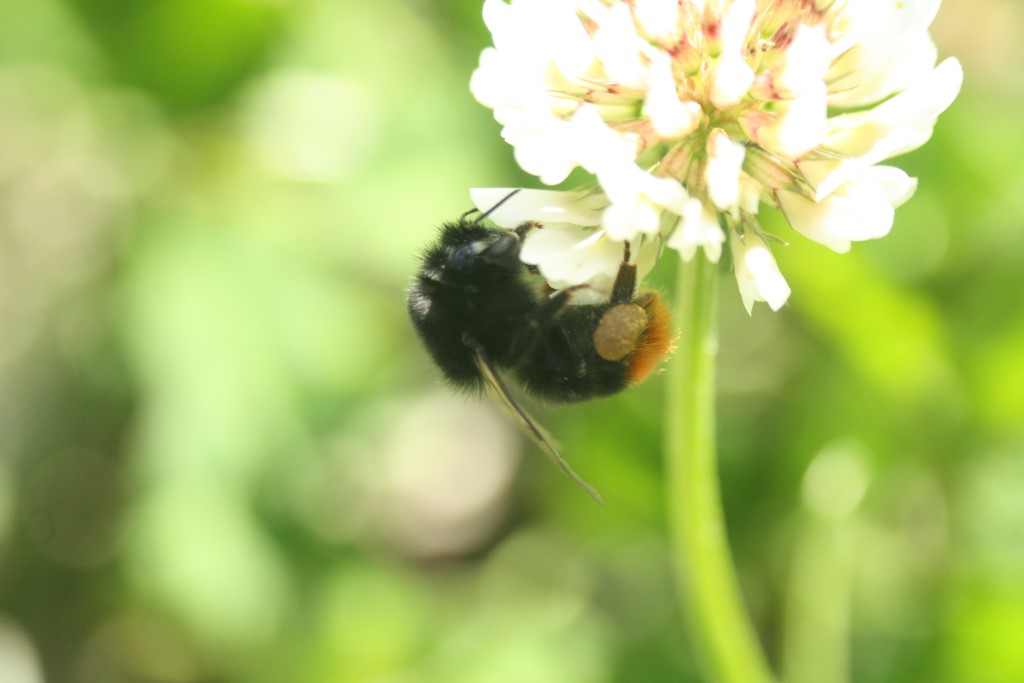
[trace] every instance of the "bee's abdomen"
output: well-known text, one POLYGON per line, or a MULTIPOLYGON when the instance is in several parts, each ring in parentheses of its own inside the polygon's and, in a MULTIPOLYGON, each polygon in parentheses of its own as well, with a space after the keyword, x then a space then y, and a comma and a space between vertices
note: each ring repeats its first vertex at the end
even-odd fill
POLYGON ((592 336, 606 308, 598 306, 569 307, 560 318, 557 325, 545 331, 529 354, 516 367, 518 377, 529 392, 538 397, 553 402, 578 402, 619 392, 629 384, 628 365, 623 359, 613 361, 602 357, 595 348, 592 336))
POLYGON ((571 307, 564 312, 555 325, 543 333, 534 347, 516 365, 517 375, 528 391, 541 398, 555 402, 577 402, 614 394, 642 381, 654 371, 672 350, 673 337, 669 310, 655 292, 644 292, 632 303, 571 307))

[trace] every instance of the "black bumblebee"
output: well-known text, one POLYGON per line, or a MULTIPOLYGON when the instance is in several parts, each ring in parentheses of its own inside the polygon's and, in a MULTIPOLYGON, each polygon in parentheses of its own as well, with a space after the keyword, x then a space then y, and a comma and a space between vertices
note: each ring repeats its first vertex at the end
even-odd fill
POLYGON ((587 285, 553 291, 544 283, 530 283, 531 269, 520 260, 520 247, 527 232, 544 227, 529 221, 509 231, 480 225, 485 213, 470 222, 471 212, 441 226, 439 239, 423 252, 418 272, 408 294, 408 310, 413 323, 429 354, 452 386, 472 393, 487 387, 558 466, 600 502, 600 496, 567 465, 541 429, 515 399, 498 371, 509 371, 530 395, 552 402, 577 402, 614 394, 645 379, 671 351, 673 337, 669 310, 654 291, 635 293, 637 267, 631 263, 628 243, 608 303, 570 305, 573 293, 587 285))

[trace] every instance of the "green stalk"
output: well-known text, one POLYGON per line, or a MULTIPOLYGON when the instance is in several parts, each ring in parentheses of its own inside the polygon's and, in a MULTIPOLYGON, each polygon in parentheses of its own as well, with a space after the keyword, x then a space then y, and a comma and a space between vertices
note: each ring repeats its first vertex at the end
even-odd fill
POLYGON ((666 423, 667 509, 676 580, 682 608, 691 625, 696 645, 708 673, 708 680, 717 683, 770 683, 773 678, 745 608, 730 553, 721 504, 715 448, 715 362, 717 347, 715 317, 717 265, 708 261, 701 251, 681 268, 677 295, 681 332, 676 356, 670 368, 666 423))

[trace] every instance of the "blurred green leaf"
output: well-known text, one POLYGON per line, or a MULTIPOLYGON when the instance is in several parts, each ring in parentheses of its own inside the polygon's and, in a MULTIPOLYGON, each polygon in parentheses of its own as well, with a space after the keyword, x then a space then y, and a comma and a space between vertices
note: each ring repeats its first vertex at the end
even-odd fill
POLYGON ((180 110, 218 103, 254 71, 264 65, 276 38, 282 30, 282 11, 275 4, 239 0, 70 0, 94 33, 105 52, 110 69, 117 77, 146 90, 171 109, 180 110))

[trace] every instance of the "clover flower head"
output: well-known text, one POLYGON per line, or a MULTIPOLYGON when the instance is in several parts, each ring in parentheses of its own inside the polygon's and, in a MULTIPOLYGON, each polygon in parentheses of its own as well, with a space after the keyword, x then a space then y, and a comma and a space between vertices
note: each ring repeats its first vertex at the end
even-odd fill
MULTIPOLYGON (((578 166, 594 176, 596 187, 583 192, 523 191, 493 217, 500 223, 513 215, 554 228, 530 234, 522 253, 555 287, 586 283, 605 291, 615 272, 624 240, 635 244, 648 266, 665 245, 689 261, 700 251, 717 262, 725 243, 732 253, 733 268, 746 308, 761 300, 777 311, 790 295, 756 215, 763 204, 780 210, 795 231, 834 250, 848 251, 852 242, 881 237, 891 230, 895 208, 912 196, 917 182, 899 169, 879 163, 923 145, 931 135, 937 117, 956 98, 963 77, 959 63, 953 58, 940 62, 928 32, 941 0, 510 0, 485 0, 483 14, 495 45, 484 50, 469 87, 480 102, 492 109, 521 167, 548 185, 560 184, 578 166)), ((478 190, 472 196, 479 209, 488 209, 505 190, 478 190)))

